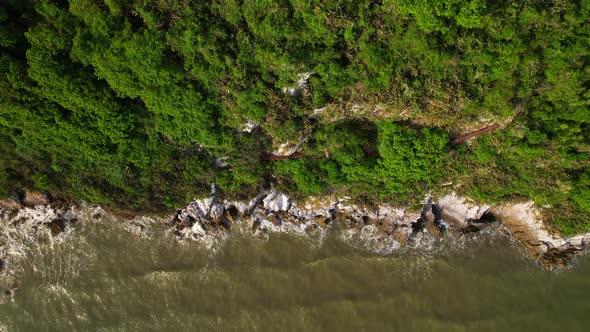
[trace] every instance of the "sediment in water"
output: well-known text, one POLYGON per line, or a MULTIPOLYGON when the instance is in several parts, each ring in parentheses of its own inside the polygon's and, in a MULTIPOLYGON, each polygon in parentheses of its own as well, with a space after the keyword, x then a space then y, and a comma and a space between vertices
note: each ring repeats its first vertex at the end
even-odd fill
POLYGON ((9 297, 18 285, 18 273, 13 268, 15 262, 25 257, 27 247, 44 242, 48 249, 74 235, 73 226, 79 221, 96 219, 106 215, 125 224, 133 239, 148 237, 147 230, 150 223, 166 224, 179 241, 198 241, 207 244, 228 238, 232 232, 250 233, 253 237, 264 237, 275 232, 285 232, 322 238, 337 222, 343 237, 362 243, 365 248, 379 254, 387 255, 404 246, 427 248, 435 246, 438 241, 447 238, 451 241, 483 232, 489 232, 513 239, 519 243, 535 261, 547 269, 564 268, 577 255, 590 246, 590 233, 566 239, 551 233, 543 223, 538 210, 532 202, 508 204, 494 206, 477 204, 469 199, 452 193, 441 197, 437 200, 426 197, 422 211, 415 212, 385 204, 372 208, 351 204, 346 197, 334 198, 309 198, 304 202, 296 202, 286 195, 274 190, 265 190, 249 202, 229 201, 218 201, 213 189, 211 197, 194 201, 174 214, 157 218, 153 217, 112 214, 98 206, 59 201, 39 193, 26 193, 27 200, 13 198, 0 202, 0 283, 9 297))

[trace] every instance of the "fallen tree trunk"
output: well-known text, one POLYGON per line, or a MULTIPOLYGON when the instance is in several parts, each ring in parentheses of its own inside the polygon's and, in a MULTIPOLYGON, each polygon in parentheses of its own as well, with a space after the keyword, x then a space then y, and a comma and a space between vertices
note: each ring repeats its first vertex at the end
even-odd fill
POLYGON ((452 145, 456 145, 466 141, 470 139, 475 138, 482 135, 493 131, 501 127, 497 124, 494 124, 478 130, 459 137, 452 140, 450 144, 452 145))
POLYGON ((514 115, 506 122, 502 125, 497 124, 493 124, 489 126, 483 128, 469 133, 459 137, 452 140, 450 144, 451 146, 459 144, 464 142, 470 139, 475 138, 487 133, 494 131, 498 129, 505 129, 508 125, 512 123, 517 116, 524 111, 524 102, 517 106, 514 115))

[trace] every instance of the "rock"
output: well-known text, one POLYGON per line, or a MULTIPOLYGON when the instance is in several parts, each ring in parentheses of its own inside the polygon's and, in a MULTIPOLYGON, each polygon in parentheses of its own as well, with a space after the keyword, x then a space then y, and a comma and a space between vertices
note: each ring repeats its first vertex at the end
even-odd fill
POLYGON ((502 206, 500 215, 503 225, 509 230, 513 237, 525 246, 533 255, 538 254, 543 254, 549 248, 558 248, 565 244, 566 240, 551 234, 543 223, 540 213, 535 209, 533 201, 525 203, 513 204, 502 206))
POLYGON ((244 132, 251 133, 255 129, 258 127, 258 123, 254 121, 250 120, 248 120, 244 125, 242 128, 243 133, 244 132))
POLYGON ((472 224, 468 225, 468 226, 461 229, 461 233, 464 234, 478 233, 480 230, 480 228, 472 224))
POLYGON ((255 219, 252 224, 251 231, 252 234, 256 233, 256 232, 259 228, 261 224, 261 223, 259 219, 255 219))
POLYGON ((278 216, 274 214, 271 214, 267 216, 267 220, 273 224, 273 225, 280 226, 282 223, 279 217, 278 216))
POLYGON ((265 197, 263 201, 264 207, 273 212, 284 211, 290 210, 291 202, 290 197, 284 194, 273 191, 272 193, 265 197))
POLYGON ((441 216, 446 222, 452 224, 458 229, 467 227, 467 220, 477 220, 491 207, 488 205, 479 206, 469 202, 465 198, 461 197, 454 193, 451 194, 441 197, 438 201, 436 205, 442 209, 441 216))
POLYGON ((64 231, 66 227, 66 220, 63 218, 59 218, 54 220, 47 224, 50 229, 53 236, 55 236, 64 231))
POLYGON ((322 227, 326 227, 328 223, 329 224, 331 220, 322 215, 316 215, 314 218, 314 222, 318 225, 322 227))
POLYGON ((306 72, 297 74, 298 81, 296 86, 286 87, 282 88, 282 92, 289 95, 289 96, 293 96, 297 94, 297 92, 303 88, 303 87, 307 82, 309 78, 309 77, 315 72, 311 71, 310 72, 306 72))
POLYGON ((196 223, 191 227, 191 231, 195 236, 199 237, 203 237, 206 236, 207 232, 200 223, 196 223))
POLYGON ((484 212, 480 218, 475 220, 471 220, 472 223, 477 224, 482 224, 487 225, 500 222, 500 213, 496 207, 490 207, 489 209, 484 212))
POLYGON ((215 167, 222 169, 224 169, 228 167, 229 166, 227 162, 228 157, 219 157, 215 159, 215 167))
POLYGON ((442 218, 435 218, 433 224, 439 232, 441 238, 445 238, 447 236, 448 226, 442 218))
POLYGON ((238 208, 234 205, 229 205, 226 209, 226 217, 232 221, 232 222, 238 217, 240 212, 238 208))
POLYGON ((45 205, 49 204, 49 200, 46 194, 43 193, 39 191, 25 191, 24 195, 23 196, 23 203, 25 206, 32 207, 39 205, 45 205))
POLYGON ((15 199, 11 198, 6 198, 8 199, 0 200, 0 208, 10 211, 14 211, 19 209, 22 207, 15 199))
POLYGON ((374 225, 377 229, 380 232, 385 235, 390 236, 393 232, 394 225, 393 224, 393 220, 391 219, 380 219, 372 218, 369 220, 369 224, 374 225))
POLYGON ((556 266, 560 268, 565 268, 574 257, 581 250, 571 247, 564 249, 556 248, 552 248, 540 256, 539 262, 544 266, 550 269, 556 266))
POLYGON ((2 273, 5 267, 5 264, 4 259, 3 261, 0 257, 0 273, 2 273))

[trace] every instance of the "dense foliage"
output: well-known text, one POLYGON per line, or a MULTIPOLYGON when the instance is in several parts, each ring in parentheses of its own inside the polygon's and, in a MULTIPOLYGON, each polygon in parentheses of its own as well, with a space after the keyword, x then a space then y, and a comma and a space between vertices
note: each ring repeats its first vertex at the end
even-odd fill
POLYGON ((590 42, 590 1, 384 0, 380 1, 238 0, 190 1, 158 0, 6 0, 0 6, 0 195, 7 195, 21 187, 34 187, 83 199, 139 209, 172 207, 205 192, 214 180, 226 195, 248 195, 274 174, 284 189, 304 194, 347 193, 359 197, 386 199, 401 202, 450 180, 461 183, 463 191, 479 199, 527 198, 552 207, 549 211, 556 226, 570 233, 590 228, 590 42), (314 110, 328 105, 371 105, 386 109, 391 118, 411 113, 403 122, 359 115, 335 121, 313 119, 314 110), (483 118, 506 122, 521 104, 524 110, 504 129, 453 148, 448 139, 483 118), (307 135, 302 152, 315 157, 273 162, 259 160, 276 143, 307 135), (259 128, 249 133, 241 130, 247 121, 257 121, 259 128), (306 72, 309 76, 305 86, 296 88, 306 72))

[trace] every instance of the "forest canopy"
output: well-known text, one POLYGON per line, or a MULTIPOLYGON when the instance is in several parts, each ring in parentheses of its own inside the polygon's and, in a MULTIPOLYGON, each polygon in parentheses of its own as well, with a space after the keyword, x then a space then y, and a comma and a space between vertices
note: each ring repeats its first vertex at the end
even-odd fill
POLYGON ((35 188, 78 199, 144 211, 174 208, 194 197, 206 194, 213 181, 226 196, 248 196, 270 179, 282 189, 296 195, 343 193, 361 200, 385 200, 399 205, 449 182, 461 185, 454 189, 480 200, 530 199, 545 207, 553 226, 568 234, 590 229, 590 1, 385 0, 381 1, 237 0, 192 1, 156 0, 5 0, 0 6, 0 195, 8 196, 20 188, 35 188), (264 159, 283 142, 300 140, 303 158, 279 160, 264 159), (494 123, 499 129, 463 144, 451 145, 452 138, 494 123), (248 123, 255 123, 254 130, 243 130, 248 123))

